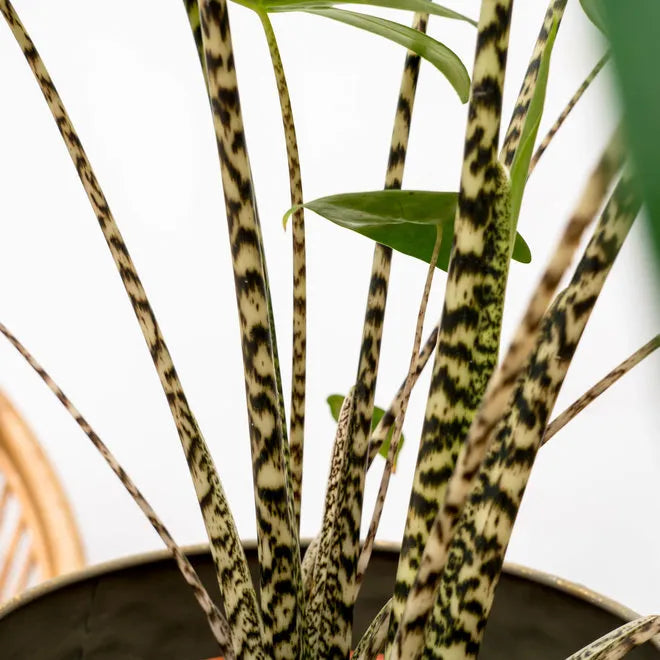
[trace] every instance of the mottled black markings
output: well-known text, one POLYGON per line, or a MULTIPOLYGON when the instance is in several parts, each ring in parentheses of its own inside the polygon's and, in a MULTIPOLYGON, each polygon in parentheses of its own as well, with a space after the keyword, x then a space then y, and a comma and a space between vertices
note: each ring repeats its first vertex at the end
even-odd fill
POLYGON ((631 180, 625 175, 615 189, 569 285, 556 299, 544 317, 539 337, 522 375, 518 379, 507 412, 495 430, 493 443, 486 456, 478 479, 451 545, 448 565, 456 569, 452 572, 446 571, 426 634, 426 643, 437 647, 435 658, 460 651, 465 657, 475 657, 478 652, 485 623, 489 614, 503 559, 532 465, 544 434, 550 413, 595 301, 639 207, 634 190, 627 189, 631 180), (446 625, 450 604, 457 599, 481 604, 481 613, 466 609, 446 625), (469 552, 472 561, 463 561, 469 552))
POLYGON ((228 622, 212 601, 201 583, 195 570, 181 551, 167 529, 138 488, 98 435, 65 394, 27 350, 5 326, 0 323, 0 330, 14 346, 55 395, 102 456, 147 518, 154 529, 164 542, 175 560, 182 575, 192 590, 201 608, 205 613, 211 629, 223 653, 231 654, 231 629, 228 622))
POLYGON ((538 36, 530 62, 527 69, 504 141, 500 157, 503 162, 509 169, 513 162, 520 139, 522 130, 537 80, 540 65, 548 39, 553 20, 557 22, 558 28, 562 18, 568 0, 551 0, 545 15, 543 23, 538 36))
MULTIPOLYGON (((390 641, 394 640, 413 581, 417 595, 436 589, 440 572, 432 569, 426 573, 423 581, 415 581, 416 567, 431 529, 442 541, 443 529, 433 523, 458 454, 497 358, 501 313, 511 234, 508 213, 508 186, 505 175, 496 162, 498 134, 511 7, 511 2, 491 2, 482 6, 464 152, 464 162, 455 233, 435 360, 397 579, 397 587, 389 633, 390 641)), ((406 606, 405 620, 395 642, 397 658, 418 654, 423 646, 416 621, 421 620, 423 626, 428 618, 428 610, 417 610, 406 606)))
MULTIPOLYGON (((219 575, 228 561, 235 571, 235 577, 231 584, 220 584, 229 608, 245 594, 254 593, 232 518, 203 439, 189 409, 161 333, 126 247, 86 155, 54 86, 34 46, 8 0, 2 0, 0 6, 33 71, 68 149, 75 167, 95 213, 145 337, 175 421, 185 455, 194 459, 188 463, 199 496, 205 495, 209 487, 214 488, 218 515, 204 507, 203 512, 208 534, 211 540, 216 537, 218 528, 225 528, 228 541, 222 547, 212 543, 212 551, 219 575)), ((241 610, 242 619, 258 626, 256 610, 241 610)))
POLYGON ((270 315, 269 293, 262 242, 245 142, 226 3, 210 0, 203 5, 202 22, 211 105, 216 121, 216 134, 221 165, 241 330, 250 428, 260 561, 261 606, 267 652, 275 658, 283 658, 299 653, 301 596, 296 577, 300 574, 299 553, 289 489, 288 461, 275 340, 270 315))

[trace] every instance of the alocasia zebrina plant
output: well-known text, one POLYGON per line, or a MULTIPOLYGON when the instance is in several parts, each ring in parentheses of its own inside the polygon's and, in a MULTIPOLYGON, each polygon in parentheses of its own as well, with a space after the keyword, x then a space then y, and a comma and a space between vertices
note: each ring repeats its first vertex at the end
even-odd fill
MULTIPOLYGON (((513 526, 536 454, 545 441, 615 380, 658 347, 657 336, 554 421, 550 414, 595 302, 641 204, 635 165, 628 160, 623 131, 615 131, 594 169, 535 290, 513 340, 500 359, 500 337, 510 259, 529 262, 530 250, 516 229, 527 178, 579 97, 604 65, 601 59, 534 154, 544 104, 552 51, 568 0, 550 1, 508 128, 502 125, 502 105, 513 0, 482 0, 477 22, 426 0, 387 0, 360 3, 415 11, 412 28, 314 0, 240 3, 256 11, 262 23, 279 92, 288 160, 293 240, 293 365, 288 426, 264 246, 248 153, 226 0, 183 0, 205 79, 219 155, 240 326, 252 460, 260 576, 258 593, 253 586, 230 508, 211 456, 179 380, 162 333, 125 242, 60 97, 34 45, 9 0, 0 0, 0 8, 39 84, 85 189, 146 341, 179 435, 206 527, 222 596, 221 607, 213 603, 164 525, 92 428, 16 337, 2 324, 0 329, 54 391, 133 496, 170 549, 206 615, 222 654, 228 658, 348 658, 351 651, 353 610, 370 556, 392 469, 402 441, 401 430, 412 388, 427 361, 432 361, 432 373, 394 593, 358 644, 354 658, 372 658, 383 651, 388 659, 477 657, 513 526), (408 47, 383 190, 305 200, 292 105, 269 13, 304 10, 376 33, 408 47), (306 314, 305 208, 376 241, 357 371, 350 393, 330 399, 338 423, 320 531, 302 558, 299 535, 305 426, 306 314), (459 191, 406 191, 401 188, 421 57, 429 60, 468 106, 459 191), (408 373, 388 410, 376 409, 374 401, 393 249, 429 263, 408 373), (475 54, 471 77, 458 57, 444 45, 425 35, 429 14, 475 24, 475 54), (366 474, 379 451, 387 458, 367 538, 360 540, 366 474), (437 326, 422 345, 422 327, 435 267, 448 270, 444 301, 437 326), (593 221, 597 223, 567 287, 556 292, 593 221)), ((632 622, 571 657, 615 658, 659 632, 660 618, 651 616, 632 622)))

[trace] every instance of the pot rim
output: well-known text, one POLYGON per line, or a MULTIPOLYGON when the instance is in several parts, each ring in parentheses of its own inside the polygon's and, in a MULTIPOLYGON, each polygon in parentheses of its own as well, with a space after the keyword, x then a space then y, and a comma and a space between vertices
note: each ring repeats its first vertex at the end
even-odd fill
MULTIPOLYGON (((44 581, 15 596, 0 606, 0 620, 16 610, 39 598, 69 585, 115 571, 172 558, 171 554, 166 548, 134 554, 94 564, 44 581)), ((505 560, 502 571, 514 577, 518 577, 550 587, 593 605, 625 621, 630 621, 639 617, 638 613, 614 600, 596 592, 579 583, 573 582, 546 572, 505 560)), ((186 556, 196 556, 209 552, 209 544, 200 543, 180 547, 186 556)), ((399 553, 400 543, 386 541, 377 541, 374 545, 374 551, 399 553)), ((244 549, 253 550, 257 545, 256 540, 250 539, 242 542, 244 549)), ((660 650, 660 636, 650 641, 660 650)), ((301 544, 308 545, 312 538, 303 538, 301 544)))

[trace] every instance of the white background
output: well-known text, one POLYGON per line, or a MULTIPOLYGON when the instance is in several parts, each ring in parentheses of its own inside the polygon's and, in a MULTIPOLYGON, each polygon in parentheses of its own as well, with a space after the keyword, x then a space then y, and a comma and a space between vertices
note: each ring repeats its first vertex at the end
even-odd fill
MULTIPOLYGON (((199 66, 182 5, 177 1, 16 0, 16 6, 47 64, 103 186, 157 314, 191 404, 214 455, 243 537, 255 537, 254 516, 239 337, 215 142, 199 66)), ((8 29, 0 30, 3 101, 0 107, 0 317, 43 363, 118 456, 181 543, 202 542, 204 531, 175 430, 146 348, 95 219, 43 99, 8 29)), ((581 582, 643 612, 660 611, 659 448, 657 433, 658 358, 654 356, 615 386, 539 453, 507 558, 581 582)), ((369 34, 310 15, 286 15, 273 18, 289 80, 298 130, 306 198, 382 187, 404 50, 369 34)), ((334 425, 324 402, 328 394, 347 391, 355 374, 372 249, 370 242, 309 214, 307 222, 309 301, 308 413, 302 533, 308 537, 317 531, 334 425)), ((91 563, 160 547, 158 538, 93 448, 47 389, 7 343, 0 343, 0 383, 40 437, 69 494, 91 563)), ((286 389, 290 371, 290 233, 283 233, 280 218, 289 205, 283 137, 273 76, 259 20, 246 9, 232 4, 231 16, 248 140, 266 242, 286 389)), ((588 172, 617 120, 609 66, 572 116, 530 180, 519 225, 535 256, 530 266, 512 265, 504 334, 507 342, 588 172)), ((659 313, 654 301, 652 264, 643 224, 635 226, 595 310, 557 404, 557 412, 658 331, 659 313)), ((408 188, 454 190, 458 185, 466 109, 440 74, 425 63, 421 75, 404 186, 408 188)), ((376 403, 386 406, 406 371, 425 266, 399 254, 393 265, 376 403)), ((606 45, 582 15, 577 0, 570 0, 555 47, 543 133, 603 52, 606 45)), ((380 538, 397 541, 402 531, 428 381, 428 372, 415 390, 405 429, 407 439, 381 524, 380 538)), ((509 116, 547 4, 537 0, 515 3, 504 115, 509 116)), ((475 31, 467 25, 433 18, 430 33, 456 50, 470 70, 475 31)), ((428 328, 439 318, 445 276, 439 272, 431 299, 428 328)), ((476 18, 478 1, 450 4, 476 18)), ((409 15, 393 13, 407 24, 409 15)))

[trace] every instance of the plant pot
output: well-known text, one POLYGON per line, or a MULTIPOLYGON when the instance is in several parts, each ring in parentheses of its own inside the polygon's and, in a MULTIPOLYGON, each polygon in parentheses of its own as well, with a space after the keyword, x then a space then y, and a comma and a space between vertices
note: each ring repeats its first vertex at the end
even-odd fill
MULTIPOLYGON (((217 647, 201 611, 169 555, 163 551, 127 558, 92 567, 42 584, 0 608, 0 655, 3 660, 70 660, 75 657, 90 660, 195 660, 217 656, 217 647)), ((480 658, 487 660, 559 660, 635 616, 632 612, 586 589, 548 575, 513 565, 507 565, 499 585, 480 658)), ((397 548, 380 544, 376 548, 359 597, 355 615, 355 642, 392 593, 397 561, 397 548)), ((213 598, 218 598, 213 565, 207 546, 188 548, 187 553, 213 598)), ((633 660, 660 660, 660 649, 648 642, 629 654, 633 660)), ((245 545, 254 578, 257 571, 256 550, 254 543, 245 545)))

